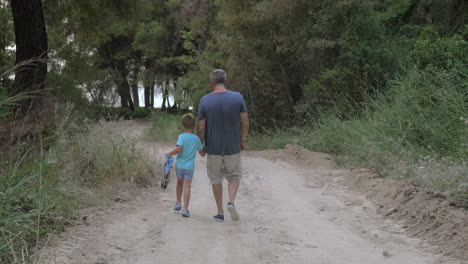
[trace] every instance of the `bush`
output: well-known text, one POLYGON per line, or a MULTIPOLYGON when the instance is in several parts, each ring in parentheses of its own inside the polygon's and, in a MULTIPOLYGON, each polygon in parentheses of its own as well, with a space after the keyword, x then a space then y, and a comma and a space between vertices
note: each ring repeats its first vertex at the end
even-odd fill
POLYGON ((130 119, 142 119, 149 118, 151 115, 151 110, 146 108, 139 107, 130 113, 130 119))
POLYGON ((60 173, 48 154, 43 152, 32 155, 25 155, 11 162, 8 168, 0 172, 0 263, 17 263, 26 261, 38 246, 40 242, 48 233, 62 230, 72 214, 73 210, 77 208, 77 203, 73 196, 60 186, 60 173), (29 162, 25 161, 34 156, 38 156, 35 160, 29 162))
POLYGON ((98 123, 87 127, 86 132, 73 136, 67 144, 70 149, 62 162, 66 164, 72 164, 75 171, 74 178, 82 184, 89 186, 100 186, 105 183, 122 182, 127 182, 141 184, 148 184, 151 168, 156 164, 138 148, 134 139, 130 139, 113 133, 110 128, 103 124, 98 123))
POLYGON ((152 116, 152 125, 150 129, 146 133, 146 137, 151 140, 158 141, 176 141, 178 136, 182 131, 182 123, 180 115, 175 115, 163 112, 155 112, 152 116))
POLYGON ((419 185, 441 191, 464 206, 468 206, 468 195, 459 190, 459 186, 466 186, 468 182, 462 168, 467 169, 466 164, 461 158, 468 156, 467 139, 467 125, 462 121, 468 111, 465 90, 466 82, 459 78, 467 73, 455 69, 450 72, 429 70, 423 71, 411 69, 406 75, 393 82, 392 89, 389 94, 380 96, 371 106, 364 110, 364 118, 347 121, 343 121, 336 117, 326 117, 312 131, 305 141, 305 146, 316 150, 330 152, 341 155, 346 159, 360 165, 374 167, 385 176, 396 178, 408 178, 419 185))
MULTIPOLYGON (((45 238, 49 233, 62 231, 64 226, 75 216, 74 211, 92 197, 92 192, 83 192, 83 188, 92 190, 98 188, 100 193, 105 188, 125 182, 131 184, 147 184, 153 167, 158 167, 159 163, 152 160, 136 147, 136 142, 115 134, 104 122, 75 128, 70 127, 63 131, 55 131, 59 137, 49 150, 29 151, 21 156, 15 155, 8 161, 1 160, 0 165, 10 164, 0 172, 0 263, 26 263, 45 238)), ((108 198, 103 195, 98 196, 102 198, 108 198)))
POLYGON ((95 105, 87 107, 84 111, 84 116, 92 120, 98 121, 101 120, 111 121, 114 120, 125 120, 142 119, 147 118, 151 116, 151 110, 146 108, 140 108, 142 107, 136 108, 133 112, 128 108, 114 107, 110 107, 95 105))
POLYGON ((280 131, 270 136, 254 136, 252 145, 257 148, 259 140, 270 147, 281 147, 288 143, 296 143, 314 151, 321 151, 339 155, 339 160, 345 164, 375 168, 383 176, 399 179, 407 179, 417 185, 442 192, 459 205, 468 207, 468 180, 466 173, 468 166, 463 158, 468 156, 466 115, 468 111, 468 102, 466 98, 466 69, 458 65, 449 71, 435 69, 431 67, 425 70, 414 68, 408 69, 407 73, 392 82, 389 93, 380 95, 355 118, 345 120, 341 119, 339 114, 327 114, 318 122, 302 129, 280 131))

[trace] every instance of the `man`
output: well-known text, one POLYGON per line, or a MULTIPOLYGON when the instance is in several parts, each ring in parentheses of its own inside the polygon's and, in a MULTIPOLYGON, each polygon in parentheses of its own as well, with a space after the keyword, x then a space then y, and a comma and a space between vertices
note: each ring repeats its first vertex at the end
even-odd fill
POLYGON ((225 177, 228 182, 228 187, 229 199, 227 207, 233 221, 239 220, 239 215, 234 204, 237 192, 239 187, 241 175, 241 162, 240 153, 246 146, 246 139, 249 128, 249 122, 246 105, 242 96, 240 93, 227 90, 225 85, 227 80, 225 71, 217 69, 210 74, 210 85, 213 91, 205 96, 200 100, 198 117, 199 121, 198 128, 198 132, 201 142, 205 144, 207 156, 207 171, 212 187, 217 207, 217 213, 213 218, 217 221, 224 222, 224 214, 222 196, 223 189, 222 182, 225 177))

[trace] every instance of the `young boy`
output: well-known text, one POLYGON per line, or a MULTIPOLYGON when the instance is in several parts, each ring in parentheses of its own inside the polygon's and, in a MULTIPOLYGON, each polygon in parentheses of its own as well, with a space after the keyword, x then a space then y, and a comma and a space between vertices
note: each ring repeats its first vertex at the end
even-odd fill
POLYGON ((199 153, 203 158, 206 154, 198 136, 194 135, 193 132, 195 125, 195 119, 192 113, 182 115, 182 122, 184 133, 179 135, 175 148, 171 152, 167 153, 167 158, 177 154, 176 173, 177 179, 176 196, 177 200, 173 211, 181 211, 181 215, 184 217, 189 217, 190 215, 188 208, 190 197, 192 179, 194 172, 196 151, 199 151, 199 153), (182 192, 184 195, 184 203, 182 208, 181 202, 182 192))

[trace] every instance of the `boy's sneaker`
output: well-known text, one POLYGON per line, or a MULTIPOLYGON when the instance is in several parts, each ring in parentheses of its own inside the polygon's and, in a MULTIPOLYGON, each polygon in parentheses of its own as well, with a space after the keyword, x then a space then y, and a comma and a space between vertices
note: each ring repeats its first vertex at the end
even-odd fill
POLYGON ((214 216, 213 217, 213 218, 215 221, 222 222, 224 221, 224 215, 216 215, 214 216))
POLYGON ((189 210, 181 210, 181 215, 184 217, 189 217, 190 215, 190 214, 189 210))
POLYGON ((238 221, 239 219, 239 215, 233 203, 229 202, 227 205, 227 208, 231 216, 231 219, 234 221, 238 221))
POLYGON ((174 209, 174 211, 178 212, 181 211, 182 207, 182 205, 180 204, 175 204, 174 209))

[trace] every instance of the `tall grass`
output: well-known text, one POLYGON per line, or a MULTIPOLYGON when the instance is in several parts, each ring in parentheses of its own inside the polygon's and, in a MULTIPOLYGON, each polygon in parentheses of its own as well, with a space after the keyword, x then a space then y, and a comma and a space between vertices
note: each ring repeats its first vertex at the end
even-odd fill
POLYGON ((154 112, 152 115, 152 125, 150 129, 146 131, 145 136, 148 139, 156 141, 176 141, 178 136, 182 131, 181 116, 163 112, 154 112))
POLYGON ((39 153, 26 153, 19 157, 12 157, 7 168, 0 173, 0 263, 25 263, 40 244, 41 240, 49 233, 63 229, 73 210, 77 205, 72 196, 60 187, 59 172, 50 159, 50 153, 41 149, 39 153), (32 156, 36 156, 35 160, 30 160, 32 156))
POLYGON ((403 76, 393 81, 388 92, 377 97, 374 102, 362 109, 360 116, 350 120, 342 120, 339 114, 325 115, 320 121, 302 129, 280 131, 271 136, 258 136, 253 138, 253 147, 281 147, 288 143, 297 143, 311 150, 336 154, 341 162, 348 165, 370 167, 375 169, 385 177, 408 180, 417 185, 444 193, 455 203, 468 208, 468 167, 466 159, 468 155, 468 126, 465 120, 468 116, 467 83, 466 69, 456 68, 449 71, 423 70, 412 68, 403 76))
POLYGON ((141 184, 147 184, 149 181, 149 172, 157 163, 150 157, 140 149, 136 147, 136 143, 135 139, 127 138, 112 132, 109 127, 102 124, 98 123, 87 126, 86 133, 80 133, 71 137, 62 148, 69 148, 69 151, 65 151, 65 160, 61 161, 66 164, 73 164, 74 171, 72 173, 74 179, 87 186, 97 186, 114 182, 127 182, 141 184))
POLYGON ((100 193, 101 188, 118 185, 125 182, 130 185, 147 184, 153 167, 159 165, 135 146, 136 142, 118 135, 102 124, 89 124, 73 129, 69 129, 65 132, 57 131, 56 143, 47 149, 35 146, 31 146, 30 150, 18 156, 14 154, 10 155, 9 160, 1 160, 0 183, 0 263, 26 263, 43 243, 48 234, 62 231, 65 225, 69 224, 76 215, 76 210, 85 205, 90 205, 86 195, 94 195, 81 189, 92 190, 100 193))

